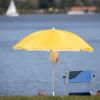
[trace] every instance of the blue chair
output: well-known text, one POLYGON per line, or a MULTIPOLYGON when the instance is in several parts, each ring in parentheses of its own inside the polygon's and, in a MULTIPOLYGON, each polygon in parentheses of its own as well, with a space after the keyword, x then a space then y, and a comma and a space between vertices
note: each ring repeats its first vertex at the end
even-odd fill
MULTIPOLYGON (((92 77, 93 77, 95 76, 91 74, 93 73, 90 71, 69 71, 67 75, 66 73, 63 77, 65 80, 67 76, 68 80, 67 78, 68 82, 69 83, 64 85, 68 86, 66 87, 70 86, 70 84, 73 86, 75 86, 77 83, 80 87, 80 83, 81 85, 85 85, 83 84, 86 83, 89 85, 90 89, 88 89, 84 91, 83 90, 81 91, 76 91, 78 90, 77 88, 74 92, 72 91, 70 92, 69 90, 69 95, 91 95, 91 83, 92 81, 91 82, 92 77)), ((71 87, 69 87, 69 88, 70 88, 71 87)))

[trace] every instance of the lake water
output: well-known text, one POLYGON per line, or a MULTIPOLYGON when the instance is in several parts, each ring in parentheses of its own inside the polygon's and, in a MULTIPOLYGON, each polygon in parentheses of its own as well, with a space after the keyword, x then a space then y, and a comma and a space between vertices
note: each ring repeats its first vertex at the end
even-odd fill
POLYGON ((51 90, 52 92, 52 65, 50 61, 49 60, 49 52, 39 51, 35 52, 19 51, 14 50, 12 47, 14 45, 21 39, 31 33, 35 31, 46 29, 51 29, 54 27, 57 29, 74 32, 90 44, 94 49, 94 51, 90 53, 84 52, 59 52, 59 62, 60 63, 56 64, 55 71, 55 89, 56 95, 64 95, 68 93, 68 92, 72 92, 78 89, 78 91, 91 91, 95 92, 100 89, 100 14, 86 15, 74 15, 76 16, 57 14, 59 15, 51 15, 47 14, 49 15, 22 15, 18 17, 12 18, 4 16, 0 16, 0 95, 35 95, 40 91, 46 92, 47 94, 52 95, 51 90), (82 85, 76 84, 66 85, 66 90, 67 92, 65 94, 65 90, 64 81, 62 77, 66 72, 72 70, 90 70, 96 76, 95 79, 92 79, 92 85, 86 84, 82 85))

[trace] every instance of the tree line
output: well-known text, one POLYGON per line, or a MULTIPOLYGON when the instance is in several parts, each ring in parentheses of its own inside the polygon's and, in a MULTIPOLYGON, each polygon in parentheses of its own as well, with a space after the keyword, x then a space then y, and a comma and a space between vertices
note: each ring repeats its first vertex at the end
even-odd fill
MULTIPOLYGON (((95 6, 99 9, 97 10, 100 10, 100 0, 60 0, 59 4, 57 1, 57 0, 14 0, 16 4, 17 8, 20 12, 27 12, 32 11, 38 9, 42 9, 55 8, 64 10, 76 5, 79 6, 95 6), (34 1, 38 1, 37 5, 36 3, 35 5, 34 1)), ((7 9, 9 5, 10 1, 11 0, 0 0, 0 13, 4 13, 7 9)))

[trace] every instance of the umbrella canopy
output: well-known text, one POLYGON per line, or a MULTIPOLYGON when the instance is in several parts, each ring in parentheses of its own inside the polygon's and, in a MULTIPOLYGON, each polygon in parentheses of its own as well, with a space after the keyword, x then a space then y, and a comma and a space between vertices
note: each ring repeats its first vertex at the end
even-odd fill
POLYGON ((34 32, 26 37, 20 41, 13 47, 14 49, 23 50, 31 51, 34 50, 42 50, 51 51, 50 60, 51 60, 53 65, 52 70, 53 68, 52 75, 52 89, 53 87, 52 91, 53 97, 55 94, 55 87, 54 85, 55 81, 55 77, 54 79, 55 73, 54 75, 55 71, 54 69, 55 67, 55 63, 59 62, 58 61, 58 56, 57 51, 86 51, 90 52, 94 49, 82 39, 78 36, 71 32, 67 32, 62 30, 57 30, 53 28, 53 29, 44 30, 36 32, 34 32))
POLYGON ((25 50, 31 51, 34 50, 46 50, 61 51, 86 51, 90 52, 94 49, 92 47, 88 45, 85 41, 78 36, 71 32, 68 32, 60 30, 52 29, 48 29, 50 30, 44 30, 36 32, 34 32, 23 39, 17 43, 14 47, 14 49, 25 50))

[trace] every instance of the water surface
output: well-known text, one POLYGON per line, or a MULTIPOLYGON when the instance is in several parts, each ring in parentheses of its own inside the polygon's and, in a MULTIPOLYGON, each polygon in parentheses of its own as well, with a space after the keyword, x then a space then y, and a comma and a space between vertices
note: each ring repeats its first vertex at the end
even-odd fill
POLYGON ((20 15, 22 16, 11 18, 13 17, 0 16, 0 95, 36 95, 39 91, 43 91, 50 95, 51 95, 52 87, 52 65, 50 61, 49 60, 49 52, 40 51, 38 52, 16 51, 12 49, 12 46, 15 45, 18 41, 32 32, 45 29, 52 29, 50 28, 54 27, 57 29, 62 29, 62 30, 74 32, 90 44, 94 49, 94 51, 90 53, 84 52, 60 52, 59 55, 59 59, 60 59, 58 64, 56 64, 55 71, 55 87, 56 95, 65 95, 65 89, 64 82, 62 77, 67 71, 72 70, 91 70, 94 75, 95 73, 95 80, 92 79, 92 81, 91 88, 89 84, 82 85, 78 84, 76 84, 66 85, 67 92, 72 92, 77 90, 78 87, 79 91, 95 91, 95 92, 100 89, 100 60, 100 14, 88 15, 78 15, 73 16, 69 15, 61 15, 63 14, 58 15, 54 14, 56 15, 20 15), (95 88, 94 86, 95 83, 95 88))

